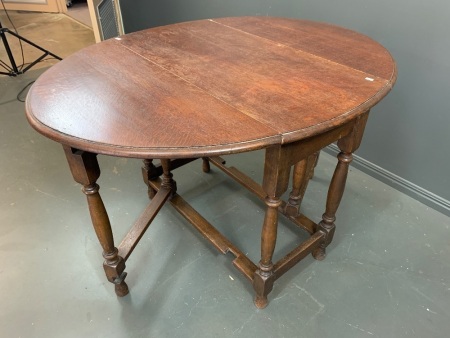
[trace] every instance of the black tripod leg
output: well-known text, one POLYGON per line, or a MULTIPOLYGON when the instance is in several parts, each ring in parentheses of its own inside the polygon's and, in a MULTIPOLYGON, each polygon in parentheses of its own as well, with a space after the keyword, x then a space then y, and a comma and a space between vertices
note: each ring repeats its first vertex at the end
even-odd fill
POLYGON ((0 27, 0 32, 1 38, 5 47, 11 66, 12 70, 11 73, 6 73, 2 72, 1 74, 8 75, 12 75, 14 76, 18 74, 20 72, 19 71, 15 62, 14 57, 11 50, 8 42, 6 36, 5 32, 10 32, 6 29, 0 27))
POLYGON ((11 31, 7 28, 3 28, 0 22, 0 31, 1 37, 11 65, 11 71, 8 73, 0 72, 0 74, 12 76, 16 76, 24 73, 35 65, 49 55, 58 60, 62 60, 62 58, 54 54, 38 45, 16 33, 11 31), (32 46, 37 49, 41 50, 44 54, 32 62, 26 67, 20 70, 18 68, 11 50, 6 37, 6 33, 8 33, 20 40, 32 46))
POLYGON ((38 45, 23 37, 8 29, 5 29, 8 33, 23 41, 36 48, 47 54, 45 56, 49 55, 59 60, 62 60, 62 58, 41 47, 38 45))
MULTIPOLYGON (((36 64, 42 60, 47 56, 50 54, 48 53, 44 53, 44 54, 35 60, 26 67, 23 69, 22 69, 21 73, 24 73, 31 68, 36 64)), ((60 58, 59 60, 61 60, 60 58)))

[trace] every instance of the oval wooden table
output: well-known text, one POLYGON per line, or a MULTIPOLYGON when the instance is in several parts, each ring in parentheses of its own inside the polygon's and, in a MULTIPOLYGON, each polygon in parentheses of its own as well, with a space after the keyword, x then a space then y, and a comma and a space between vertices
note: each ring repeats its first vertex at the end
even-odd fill
POLYGON ((115 38, 84 49, 54 66, 38 79, 28 94, 26 108, 28 120, 37 131, 62 144, 74 179, 82 185, 87 198, 93 225, 103 250, 104 267, 108 280, 115 284, 118 296, 127 294, 125 262, 164 203, 168 201, 218 249, 224 253, 231 252, 235 257, 233 263, 254 286, 256 307, 264 307, 275 280, 311 252, 316 259, 322 259, 335 231, 335 214, 343 194, 348 168, 353 152, 359 147, 370 109, 390 91, 396 79, 396 66, 391 56, 382 46, 365 36, 346 29, 326 24, 301 20, 265 17, 238 17, 195 21, 160 27, 115 38), (171 171, 197 158, 203 158, 203 170, 208 172, 212 163, 245 186, 266 202, 266 212, 261 235, 261 259, 256 265, 177 194, 171 171), (144 159, 143 175, 152 200, 119 245, 115 247, 111 226, 96 183, 100 173, 96 154, 144 159), (299 212, 299 206, 319 150, 335 141, 340 149, 337 166, 330 184, 324 217, 317 224, 299 212), (275 247, 279 214, 283 215, 310 234, 309 238, 278 262, 271 262, 275 247), (227 167, 219 156, 265 148, 264 177, 261 186, 234 168, 227 167), (287 189, 293 166, 292 190, 288 202, 279 198, 287 189), (153 159, 160 159, 160 165, 154 165, 153 159))

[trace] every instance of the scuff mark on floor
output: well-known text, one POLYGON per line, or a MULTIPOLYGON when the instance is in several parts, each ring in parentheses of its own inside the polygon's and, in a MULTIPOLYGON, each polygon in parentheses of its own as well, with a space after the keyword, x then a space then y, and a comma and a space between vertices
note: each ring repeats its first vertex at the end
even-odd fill
POLYGON ((319 315, 325 312, 325 305, 320 302, 310 293, 305 289, 301 287, 295 283, 293 283, 295 287, 301 291, 305 294, 315 303, 316 303, 319 308, 317 312, 311 316, 311 317, 307 322, 306 324, 310 324, 308 323, 310 322, 319 315))

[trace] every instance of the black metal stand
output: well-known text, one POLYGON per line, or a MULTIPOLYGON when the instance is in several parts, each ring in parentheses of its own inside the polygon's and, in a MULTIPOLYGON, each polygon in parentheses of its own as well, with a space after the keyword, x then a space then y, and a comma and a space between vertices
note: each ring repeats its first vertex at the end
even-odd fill
POLYGON ((8 70, 10 72, 0 72, 1 75, 16 76, 24 73, 27 71, 39 62, 49 55, 58 60, 63 60, 60 57, 41 47, 27 39, 8 29, 9 28, 3 28, 0 21, 0 32, 1 38, 9 59, 10 65, 11 65, 8 70), (18 67, 13 55, 6 37, 6 33, 8 33, 20 40, 42 51, 44 54, 29 64, 23 69, 18 67))

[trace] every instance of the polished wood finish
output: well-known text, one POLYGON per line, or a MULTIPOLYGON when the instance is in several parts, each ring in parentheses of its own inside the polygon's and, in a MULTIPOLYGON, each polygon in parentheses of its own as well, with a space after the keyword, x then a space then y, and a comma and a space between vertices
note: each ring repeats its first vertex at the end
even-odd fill
POLYGON ((120 297, 127 293, 125 263, 163 205, 168 202, 209 241, 223 254, 230 253, 235 257, 233 264, 254 286, 256 307, 264 308, 268 302, 268 296, 276 280, 310 253, 317 259, 323 259, 334 234, 336 214, 342 197, 353 152, 359 148, 370 109, 389 92, 396 80, 396 66, 391 56, 381 45, 362 35, 340 27, 303 20, 263 17, 240 17, 196 21, 155 28, 127 35, 86 48, 53 67, 38 79, 29 92, 26 105, 27 117, 31 125, 42 134, 62 144, 75 181, 81 184, 86 195, 93 225, 103 250, 105 272, 108 280, 116 285, 116 292, 120 297), (266 211, 261 232, 261 257, 258 263, 254 263, 185 201, 178 193, 173 171, 196 159, 202 159, 202 172, 210 173, 211 163, 263 200, 266 211), (152 200, 116 249, 110 223, 96 182, 101 174, 95 154, 102 154, 143 159, 142 174, 152 200), (329 188, 325 212, 318 224, 303 214, 301 203, 321 149, 336 140, 341 151, 329 188), (263 183, 259 184, 234 167, 228 167, 221 155, 265 149, 263 183), (279 214, 311 236, 277 262, 272 261, 276 245, 279 214), (293 185, 287 202, 280 197, 288 190, 291 179, 293 185))
POLYGON ((351 120, 374 105, 389 92, 396 78, 396 68, 391 56, 381 45, 360 34, 338 27, 301 20, 261 17, 204 20, 160 27, 131 34, 94 45, 72 55, 41 76, 31 90, 27 102, 28 119, 35 128, 48 137, 83 150, 119 156, 149 159, 163 158, 204 157, 251 150, 307 138, 321 133, 351 120))

